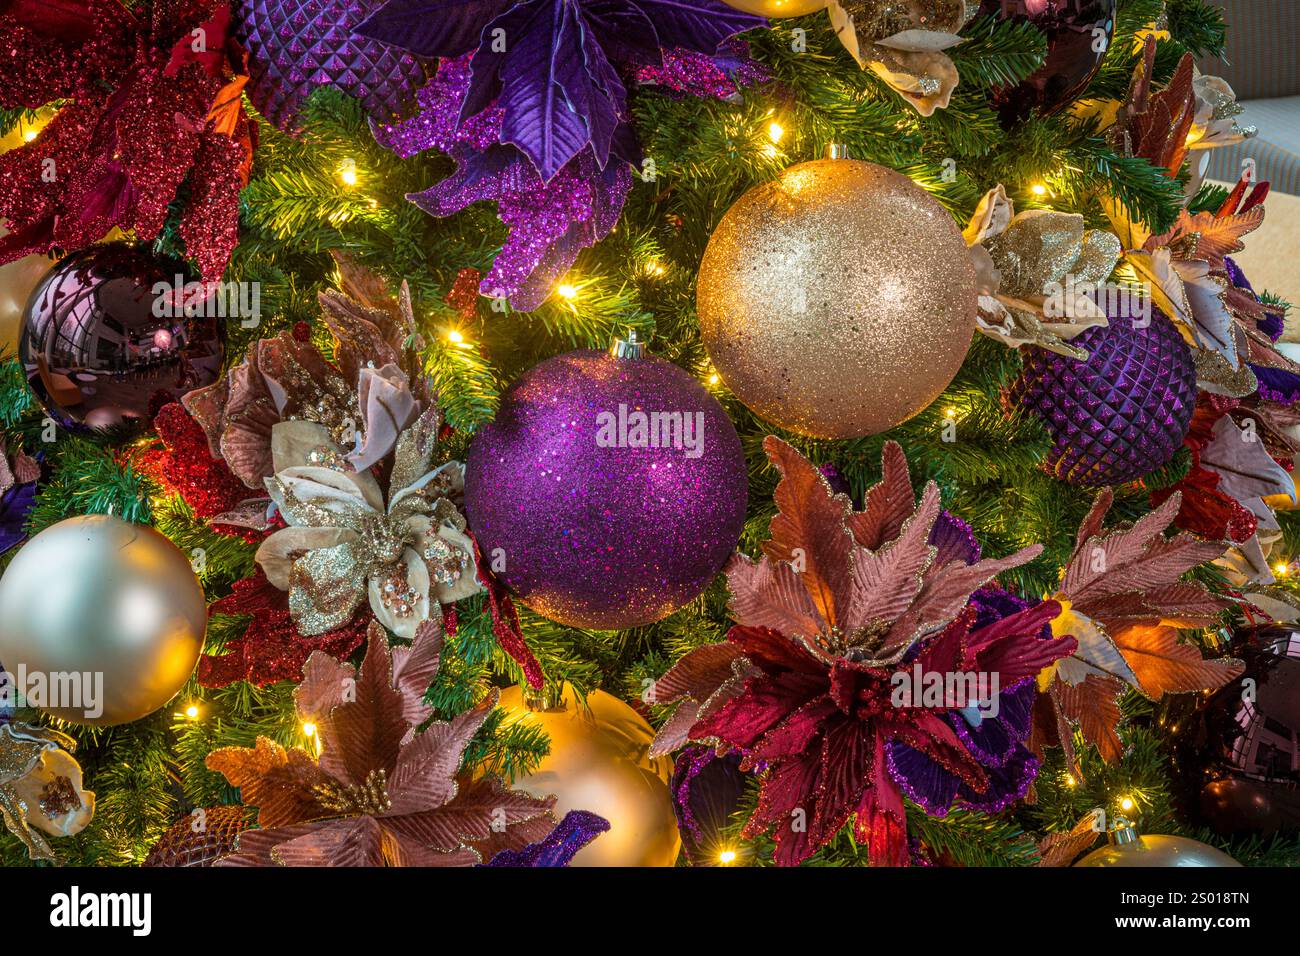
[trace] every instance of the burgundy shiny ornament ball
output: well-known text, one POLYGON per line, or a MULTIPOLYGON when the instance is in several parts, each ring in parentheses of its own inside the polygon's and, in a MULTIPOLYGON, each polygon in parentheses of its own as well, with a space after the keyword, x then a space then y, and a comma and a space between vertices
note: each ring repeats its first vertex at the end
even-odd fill
POLYGON ((1099 69, 1113 34, 1117 0, 982 0, 980 13, 1005 19, 1029 21, 1047 36, 1048 50, 1045 62, 1037 71, 1015 86, 1001 88, 993 94, 993 102, 1005 127, 1022 120, 1035 110, 1043 114, 1050 114, 1072 103, 1083 91, 1099 69))
POLYGON ((653 357, 620 357, 586 349, 551 358, 530 369, 505 392, 495 420, 476 433, 466 460, 465 512, 486 561, 509 590, 533 611, 567 626, 617 630, 647 624, 667 616, 700 595, 731 556, 742 531, 747 500, 747 472, 739 438, 723 407, 698 381, 672 363, 653 357), (652 431, 638 428, 642 415, 660 425, 652 431))
POLYGON ((213 383, 221 369, 222 348, 215 318, 185 316, 183 306, 171 292, 185 271, 181 263, 153 255, 146 247, 125 243, 97 245, 68 256, 55 265, 33 291, 25 309, 18 351, 30 385, 50 415, 65 425, 104 428, 148 423, 157 408, 190 390, 213 383))
POLYGON ((1228 777, 1205 784, 1199 796, 1198 807, 1202 819, 1218 834, 1228 836, 1242 834, 1258 834, 1266 836, 1276 832, 1282 825, 1282 818, 1264 784, 1241 777, 1228 777))

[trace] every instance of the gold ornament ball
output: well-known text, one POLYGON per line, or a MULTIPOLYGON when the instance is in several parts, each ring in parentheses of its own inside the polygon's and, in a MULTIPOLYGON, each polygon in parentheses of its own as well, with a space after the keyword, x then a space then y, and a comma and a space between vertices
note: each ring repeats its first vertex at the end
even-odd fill
POLYGON ((1126 843, 1112 843, 1095 850, 1075 863, 1075 867, 1241 867, 1240 863, 1226 853, 1198 841, 1183 837, 1164 835, 1142 835, 1126 843))
POLYGON ((829 0, 725 0, 727 6, 752 14, 770 19, 790 18, 804 16, 824 9, 828 6, 829 0))
POLYGON ((27 688, 34 688, 33 678, 66 689, 57 699, 32 699, 32 704, 50 715, 86 725, 109 726, 139 719, 163 706, 180 690, 193 671, 202 648, 206 624, 205 596, 186 556, 160 533, 107 515, 72 517, 41 531, 19 550, 0 579, 0 662, 9 673, 20 676, 25 667, 27 688), (70 697, 71 687, 79 687, 79 698, 70 697))
MULTIPOLYGON (((12 356, 17 354, 19 333, 26 304, 36 286, 52 266, 52 261, 44 256, 32 254, 0 266, 0 354, 12 356)), ((9 231, 0 225, 0 239, 9 231)))
POLYGON ((910 418, 937 398, 960 369, 976 326, 977 280, 958 226, 938 202, 905 176, 873 164, 847 159, 825 159, 791 166, 772 182, 750 189, 727 211, 708 243, 698 274, 697 303, 702 340, 717 372, 740 400, 760 417, 791 431, 817 438, 840 439, 878 434, 910 418))
POLYGON ((543 729, 550 738, 550 752, 533 773, 515 781, 514 786, 536 796, 556 795, 556 817, 572 810, 586 810, 604 817, 611 826, 575 856, 572 866, 673 866, 681 843, 668 785, 673 765, 667 757, 651 758, 647 755, 655 732, 629 705, 598 689, 587 696, 585 708, 567 682, 558 705, 545 709, 533 709, 520 686, 503 690, 498 704, 508 712, 507 724, 521 723, 543 729))

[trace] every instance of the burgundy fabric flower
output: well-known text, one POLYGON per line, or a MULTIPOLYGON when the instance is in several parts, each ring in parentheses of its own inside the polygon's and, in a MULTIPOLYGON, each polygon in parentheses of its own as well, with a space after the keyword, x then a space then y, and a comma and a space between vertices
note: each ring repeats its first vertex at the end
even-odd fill
POLYGON ((820 472, 785 443, 769 436, 763 447, 782 475, 775 497, 779 509, 759 563, 738 554, 727 569, 734 625, 724 642, 693 650, 655 684, 656 701, 685 698, 656 741, 657 752, 691 739, 741 751, 744 768, 762 771, 759 806, 744 828, 748 837, 774 829, 778 864, 799 864, 832 839, 849 820, 874 865, 906 865, 908 854, 902 780, 930 812, 944 811, 954 798, 994 805, 1023 790, 1035 767, 1018 746, 1025 733, 1018 720, 974 734, 957 729, 955 711, 982 703, 948 692, 932 702, 918 689, 899 697, 899 674, 997 674, 1000 688, 1016 689, 1075 648, 1073 639, 1043 637, 1043 627, 1061 610, 1049 601, 982 623, 978 606, 967 606, 972 594, 1000 572, 1032 560, 1042 549, 1031 547, 1007 558, 967 562, 967 555, 941 559, 929 539, 940 514, 938 488, 931 482, 916 502, 901 449, 891 442, 884 450, 884 480, 868 491, 861 512, 833 492, 820 472))

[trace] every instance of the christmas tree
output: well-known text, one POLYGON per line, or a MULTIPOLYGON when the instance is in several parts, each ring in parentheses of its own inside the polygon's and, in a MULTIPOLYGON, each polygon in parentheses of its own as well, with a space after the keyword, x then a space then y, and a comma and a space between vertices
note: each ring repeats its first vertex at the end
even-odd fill
POLYGON ((5 293, 0 611, 0 800, 4 865, 1065 866, 1098 853, 1259 865, 1300 864, 1293 738, 1276 710, 1291 662, 1300 368, 1277 349, 1288 304, 1249 283, 1234 259, 1264 218, 1266 182, 1208 180, 1206 158, 1247 138, 1231 88, 1195 65, 1222 53, 1230 24, 1209 0, 615 0, 71 0, 1 5, 0 287, 5 293))

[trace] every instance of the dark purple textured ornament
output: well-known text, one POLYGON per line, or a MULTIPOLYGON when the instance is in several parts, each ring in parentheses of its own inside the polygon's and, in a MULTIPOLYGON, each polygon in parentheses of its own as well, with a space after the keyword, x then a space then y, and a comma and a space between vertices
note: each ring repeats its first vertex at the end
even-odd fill
POLYGON ((424 83, 425 75, 420 60, 399 49, 355 34, 353 30, 382 4, 382 0, 238 0, 232 4, 232 26, 235 37, 248 50, 250 79, 247 91, 255 107, 280 130, 296 130, 301 103, 319 86, 333 86, 357 98, 376 121, 389 122, 413 103, 415 90, 424 83))
POLYGON ((151 254, 146 247, 121 242, 94 246, 68 256, 55 265, 33 291, 24 314, 18 351, 31 387, 51 416, 67 425, 101 428, 149 422, 157 408, 189 391, 213 383, 222 367, 222 349, 216 318, 186 317, 183 301, 172 294, 183 265, 151 254))
POLYGON ((1048 54, 1043 66, 1016 86, 1002 88, 992 96, 1004 127, 1023 120, 1034 109, 1043 114, 1050 114, 1073 102, 1084 89, 1099 69, 1113 34, 1117 0, 982 0, 980 13, 993 15, 1003 19, 1028 20, 1047 36, 1048 54))
POLYGON ((581 350, 546 360, 524 374, 506 391, 494 422, 477 432, 467 456, 465 512, 484 555, 502 582, 531 610, 566 625, 604 629, 633 627, 661 619, 700 595, 732 554, 742 529, 747 499, 747 473, 739 438, 724 409, 700 383, 672 363, 653 357, 617 358, 605 352, 581 350))
POLYGON ((1023 374, 1008 388, 1008 401, 1036 412, 1043 420, 1054 442, 1043 464, 1059 479, 1090 488, 1136 480, 1167 464, 1186 438, 1196 401, 1196 374, 1190 350, 1171 321, 1155 310, 1148 322, 1119 315, 1109 317, 1110 326, 1089 328, 1071 342, 1091 353, 1083 362, 1033 347, 1025 347, 1023 374))
POLYGON ((735 849, 723 836, 723 831, 739 808, 749 774, 740 770, 741 756, 736 750, 719 756, 711 747, 691 743, 675 759, 670 789, 684 852, 693 866, 716 865, 722 862, 721 854, 735 849))

